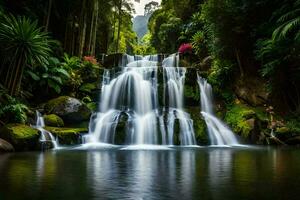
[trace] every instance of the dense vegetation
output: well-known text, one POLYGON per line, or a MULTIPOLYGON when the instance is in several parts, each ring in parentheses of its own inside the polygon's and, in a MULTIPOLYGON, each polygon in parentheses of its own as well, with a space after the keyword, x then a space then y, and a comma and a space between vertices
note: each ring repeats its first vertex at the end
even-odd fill
MULTIPOLYGON (((175 53, 182 43, 192 44, 193 52, 192 65, 206 77, 213 86, 218 97, 225 105, 225 110, 230 110, 226 115, 233 127, 233 121, 243 116, 233 117, 227 115, 242 110, 246 113, 253 108, 262 110, 267 114, 268 128, 273 128, 280 125, 288 127, 292 130, 299 130, 300 104, 300 0, 162 0, 161 5, 157 10, 157 4, 153 3, 148 4, 145 9, 145 15, 151 15, 148 26, 149 31, 139 42, 136 35, 132 30, 132 15, 134 11, 131 1, 127 0, 49 0, 45 1, 37 0, 3 0, 0 4, 0 77, 1 81, 0 90, 0 118, 2 124, 11 123, 26 123, 32 107, 60 95, 65 95, 78 98, 89 104, 96 95, 92 92, 97 89, 101 67, 102 54, 121 53, 137 54, 160 53, 175 53), (241 101, 248 106, 236 107, 236 101, 241 101)), ((192 87, 187 86, 188 93, 195 93, 192 87)), ((199 94, 186 94, 199 99, 199 94)), ((257 113, 257 118, 261 119, 261 115, 257 113)))
POLYGON ((47 1, 33 0, 27 1, 0 1, 0 43, 1 47, 0 56, 0 99, 1 103, 0 116, 2 124, 12 122, 25 123, 31 107, 60 95, 66 95, 85 100, 91 99, 91 91, 96 89, 101 68, 100 60, 104 58, 102 54, 133 52, 133 48, 137 41, 136 35, 132 30, 131 16, 134 11, 130 1, 122 0, 112 0, 108 1, 96 0, 71 1, 67 0, 62 1, 52 0, 47 1), (38 94, 39 98, 35 98, 38 94))

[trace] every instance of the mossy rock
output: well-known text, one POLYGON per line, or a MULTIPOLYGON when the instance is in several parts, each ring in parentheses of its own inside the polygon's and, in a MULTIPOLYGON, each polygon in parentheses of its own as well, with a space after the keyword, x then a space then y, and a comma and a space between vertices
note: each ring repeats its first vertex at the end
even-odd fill
POLYGON ((63 127, 64 125, 64 121, 58 116, 54 114, 49 114, 51 115, 44 115, 43 118, 44 116, 45 125, 48 126, 59 127, 63 127))
POLYGON ((46 130, 50 132, 57 137, 58 137, 59 143, 63 145, 72 145, 79 144, 81 139, 81 135, 84 134, 88 133, 88 129, 86 128, 68 128, 50 127, 45 127, 46 130))
POLYGON ((0 129, 0 137, 12 144, 16 151, 20 151, 35 150, 39 149, 39 139, 40 135, 38 130, 33 128, 32 127, 21 124, 8 124, 0 129))
POLYGON ((44 107, 47 114, 55 114, 62 118, 65 122, 71 124, 75 124, 78 122, 82 121, 87 120, 90 118, 91 112, 89 108, 79 100, 78 99, 66 96, 62 96, 55 99, 53 99, 47 102, 44 107))
POLYGON ((192 121, 193 119, 193 123, 195 134, 196 140, 199 145, 207 145, 209 144, 209 140, 207 131, 207 127, 205 122, 200 112, 200 108, 198 107, 190 107, 185 110, 190 114, 192 121))
POLYGON ((247 139, 253 128, 251 125, 250 120, 252 121, 253 118, 255 118, 255 111, 253 110, 249 107, 242 105, 235 105, 226 113, 225 120, 232 128, 235 133, 238 133, 243 137, 247 139))
POLYGON ((259 135, 262 130, 267 128, 268 120, 266 116, 267 116, 263 111, 263 110, 257 108, 253 108, 243 104, 234 104, 228 111, 225 116, 225 122, 231 127, 234 132, 242 136, 242 138, 246 139, 252 142, 253 143, 257 143, 259 138, 259 135))

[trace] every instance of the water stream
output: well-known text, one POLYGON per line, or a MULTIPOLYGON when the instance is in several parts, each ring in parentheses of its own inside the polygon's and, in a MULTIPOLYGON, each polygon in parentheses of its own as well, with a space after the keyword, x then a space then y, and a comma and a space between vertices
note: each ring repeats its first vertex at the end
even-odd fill
POLYGON ((213 107, 212 89, 211 85, 207 82, 207 80, 203 78, 198 75, 198 83, 200 88, 201 104, 201 113, 203 116, 205 120, 207 127, 207 129, 211 145, 216 145, 220 146, 225 145, 234 146, 239 144, 233 132, 215 115, 213 107))
POLYGON ((39 130, 41 134, 40 138, 40 142, 42 142, 42 143, 50 141, 52 144, 54 149, 57 149, 59 147, 59 143, 58 142, 55 138, 52 133, 44 129, 45 125, 44 119, 40 112, 36 111, 36 125, 34 126, 33 127, 39 130))

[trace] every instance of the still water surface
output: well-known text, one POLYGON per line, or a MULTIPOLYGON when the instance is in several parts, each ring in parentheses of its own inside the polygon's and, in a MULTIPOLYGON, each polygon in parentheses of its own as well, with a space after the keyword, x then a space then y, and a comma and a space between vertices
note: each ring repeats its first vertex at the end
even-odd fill
POLYGON ((193 148, 149 151, 143 150, 122 150, 118 149, 94 150, 61 150, 42 153, 38 152, 7 154, 0 155, 0 200, 70 200, 127 199, 160 199, 262 199, 300 199, 300 150, 288 148, 281 149, 269 148, 254 148, 193 148))

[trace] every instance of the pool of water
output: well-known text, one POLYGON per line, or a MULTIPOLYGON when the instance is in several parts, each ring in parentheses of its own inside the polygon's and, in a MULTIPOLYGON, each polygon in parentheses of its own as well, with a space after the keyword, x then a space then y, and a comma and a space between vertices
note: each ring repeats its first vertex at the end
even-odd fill
POLYGON ((66 149, 41 153, 36 152, 5 154, 0 154, 0 200, 39 200, 62 199, 66 200, 131 199, 223 199, 300 199, 300 150, 293 148, 261 148, 257 147, 245 148, 194 148, 148 149, 106 148, 102 149, 96 148, 92 150, 82 149, 66 149))

